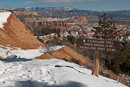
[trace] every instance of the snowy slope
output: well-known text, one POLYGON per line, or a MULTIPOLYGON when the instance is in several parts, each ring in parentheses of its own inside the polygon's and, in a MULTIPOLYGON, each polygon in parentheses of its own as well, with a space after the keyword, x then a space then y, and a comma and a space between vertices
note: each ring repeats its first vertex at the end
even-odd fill
POLYGON ((23 61, 16 61, 17 59, 13 62, 14 61, 10 62, 6 60, 4 60, 0 61, 0 87, 128 87, 114 80, 101 76, 98 78, 92 75, 91 74, 91 70, 84 68, 73 63, 66 62, 62 60, 55 59, 39 60, 36 59, 23 61))
MULTIPOLYGON (((40 60, 34 59, 34 58, 43 54, 47 51, 47 48, 44 48, 40 47, 37 49, 32 49, 24 50, 19 48, 15 48, 5 47, 1 45, 0 46, 0 87, 128 87, 118 82, 102 76, 99 76, 99 78, 95 77, 96 76, 91 75, 91 70, 87 69, 73 63, 66 62, 62 60, 54 59, 40 60)), ((53 47, 48 48, 52 50, 52 51, 57 50, 65 46, 55 46, 53 47)))
POLYGON ((6 23, 8 18, 11 14, 11 12, 0 12, 0 28, 3 29, 4 29, 4 25, 2 25, 6 23))
POLYGON ((44 48, 40 47, 36 49, 30 49, 24 50, 20 48, 15 47, 13 48, 7 47, 0 45, 0 58, 6 58, 12 56, 17 56, 17 58, 24 58, 29 59, 33 59, 42 55, 49 50, 52 51, 54 51, 62 48, 63 47, 65 46, 55 46, 47 48, 44 48))

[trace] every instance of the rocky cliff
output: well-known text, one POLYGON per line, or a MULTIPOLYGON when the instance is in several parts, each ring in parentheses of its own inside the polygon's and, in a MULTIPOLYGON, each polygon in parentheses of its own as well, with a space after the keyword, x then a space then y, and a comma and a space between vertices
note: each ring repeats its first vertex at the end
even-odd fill
POLYGON ((26 16, 30 15, 39 16, 39 14, 37 12, 33 11, 13 11, 15 15, 19 16, 20 15, 26 15, 26 16))
POLYGON ((18 19, 17 18, 14 14, 11 14, 7 20, 7 23, 4 24, 4 29, 0 29, 0 45, 4 45, 5 46, 10 45, 12 47, 19 47, 24 49, 28 49, 37 48, 39 46, 44 46, 43 44, 36 39, 33 35, 32 31, 24 24, 18 19))
POLYGON ((54 18, 55 19, 51 18, 52 19, 46 18, 42 18, 42 20, 39 18, 40 19, 36 18, 38 19, 34 19, 32 20, 28 19, 26 20, 25 18, 25 22, 31 25, 37 26, 42 25, 47 25, 45 26, 51 25, 65 27, 70 26, 66 23, 77 23, 81 24, 84 23, 88 23, 88 21, 86 17, 82 16, 83 17, 78 17, 72 18, 68 19, 70 18, 66 19, 62 18, 64 19, 60 19, 56 18, 58 19, 54 18), (30 21, 29 22, 29 20, 30 20, 30 21))

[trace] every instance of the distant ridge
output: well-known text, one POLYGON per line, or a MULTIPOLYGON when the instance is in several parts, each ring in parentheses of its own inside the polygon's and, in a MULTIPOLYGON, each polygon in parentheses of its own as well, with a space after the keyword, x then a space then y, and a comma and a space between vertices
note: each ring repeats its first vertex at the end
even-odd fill
POLYGON ((78 9, 74 7, 37 7, 31 8, 32 7, 28 8, 16 8, 11 10, 22 11, 34 11, 38 12, 38 14, 42 17, 46 17, 61 18, 72 17, 76 16, 74 17, 81 16, 85 16, 87 17, 89 21, 93 22, 97 21, 96 22, 98 21, 98 17, 99 17, 105 12, 107 15, 107 17, 113 17, 116 23, 125 24, 130 25, 130 10, 126 10, 110 11, 100 11, 86 10, 78 9))

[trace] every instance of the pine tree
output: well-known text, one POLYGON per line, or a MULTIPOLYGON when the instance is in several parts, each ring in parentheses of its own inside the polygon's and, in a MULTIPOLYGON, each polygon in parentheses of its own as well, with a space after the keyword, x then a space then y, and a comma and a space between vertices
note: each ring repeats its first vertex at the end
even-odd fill
POLYGON ((95 31, 94 37, 100 39, 114 39, 118 37, 119 37, 119 31, 116 27, 116 26, 112 17, 109 19, 107 19, 106 15, 104 12, 103 16, 99 17, 99 19, 98 26, 94 27, 95 31))
POLYGON ((105 54, 106 56, 104 57, 106 57, 104 61, 107 63, 105 64, 107 68, 112 70, 116 73, 125 73, 130 76, 130 70, 129 72, 130 66, 130 48, 129 44, 127 40, 127 34, 121 35, 120 31, 117 29, 115 24, 113 18, 107 19, 106 15, 104 12, 103 16, 99 17, 98 27, 97 25, 95 28, 94 26, 95 30, 94 38, 99 39, 120 39, 121 37, 123 38, 121 47, 121 51, 120 52, 113 55, 111 54, 113 53, 107 53, 103 52, 103 56, 105 54), (109 62, 108 60, 109 58, 109 62))

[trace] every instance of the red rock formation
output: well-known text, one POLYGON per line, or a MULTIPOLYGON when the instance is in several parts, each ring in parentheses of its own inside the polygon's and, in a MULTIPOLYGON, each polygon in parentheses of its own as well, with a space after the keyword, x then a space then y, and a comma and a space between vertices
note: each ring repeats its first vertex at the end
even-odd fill
POLYGON ((88 23, 88 21, 86 17, 84 16, 76 18, 78 22, 79 21, 81 23, 88 23))
POLYGON ((16 16, 21 15, 30 15, 39 16, 39 14, 37 12, 33 11, 13 11, 15 15, 18 15, 16 16))
POLYGON ((8 19, 8 21, 5 25, 4 23, 4 29, 0 29, 0 44, 6 46, 9 44, 11 47, 19 47, 24 49, 28 49, 37 48, 39 46, 44 46, 43 44, 36 39, 33 35, 33 34, 29 28, 18 19, 17 20, 16 16, 13 14, 12 13, 8 19))
POLYGON ((65 21, 68 23, 78 23, 76 22, 81 23, 88 23, 88 19, 84 16, 80 16, 82 17, 78 17, 71 19, 65 21))
POLYGON ((45 54, 41 56, 36 58, 37 59, 50 59, 54 57, 52 56, 48 53, 43 53, 45 54))
POLYGON ((47 19, 43 21, 39 21, 40 19, 33 22, 34 21, 30 20, 32 22, 27 22, 28 24, 37 26, 42 25, 47 25, 45 26, 51 25, 64 27, 68 27, 70 26, 66 23, 82 23, 80 24, 84 23, 88 23, 88 21, 86 17, 82 16, 83 17, 78 17, 66 20, 60 20, 56 19, 58 20, 48 21, 47 19))

